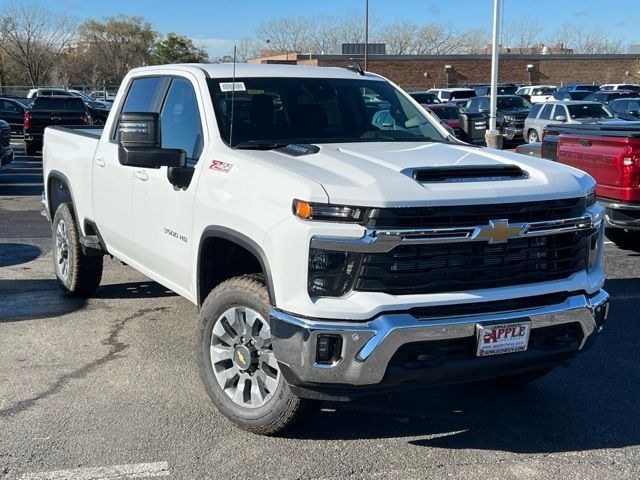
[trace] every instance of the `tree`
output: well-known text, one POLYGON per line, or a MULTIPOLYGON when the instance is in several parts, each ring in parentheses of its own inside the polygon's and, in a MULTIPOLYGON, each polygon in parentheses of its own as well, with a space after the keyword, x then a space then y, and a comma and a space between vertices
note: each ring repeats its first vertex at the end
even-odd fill
POLYGON ((399 21, 387 25, 380 31, 378 40, 386 44, 386 53, 392 55, 405 55, 415 53, 416 49, 416 42, 419 41, 420 28, 418 24, 408 21, 399 21))
POLYGON ((565 23, 561 29, 552 36, 550 44, 555 44, 562 43, 567 48, 572 48, 575 54, 615 54, 622 53, 623 49, 621 40, 610 37, 609 32, 598 28, 590 28, 585 25, 578 25, 565 23))
POLYGON ((71 44, 75 34, 75 20, 69 17, 56 14, 36 5, 20 4, 6 8, 0 18, 0 46, 6 58, 10 60, 19 68, 24 71, 28 82, 34 86, 46 83, 53 68, 63 56, 71 44))
POLYGON ((100 60, 99 70, 105 81, 118 84, 130 69, 151 63, 153 48, 159 35, 152 28, 149 22, 142 17, 138 16, 117 15, 103 18, 103 21, 87 20, 79 26, 79 35, 83 50, 91 54, 97 53, 100 60))
POLYGON ((153 52, 152 61, 155 64, 188 63, 202 63, 208 61, 208 56, 205 50, 194 45, 192 40, 184 36, 169 32, 167 36, 156 44, 153 52))
POLYGON ((256 30, 256 34, 260 43, 275 53, 301 52, 308 51, 309 47, 309 33, 311 30, 309 20, 301 16, 299 17, 285 17, 275 18, 261 23, 256 30))

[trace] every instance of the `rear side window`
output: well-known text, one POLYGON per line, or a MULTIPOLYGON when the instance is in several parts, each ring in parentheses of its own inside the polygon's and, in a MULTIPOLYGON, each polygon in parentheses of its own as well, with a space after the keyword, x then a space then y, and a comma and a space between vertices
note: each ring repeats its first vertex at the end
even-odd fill
POLYGON ((534 104, 530 111, 528 115, 528 118, 536 118, 539 112, 543 106, 543 104, 539 103, 535 104, 534 104))
POLYGON ((546 104, 548 105, 545 105, 541 113, 539 118, 542 119, 547 120, 551 119, 551 115, 554 105, 550 104, 546 104))
POLYGON ((46 111, 86 111, 86 107, 82 99, 73 97, 64 97, 60 98, 39 96, 41 97, 36 98, 31 109, 35 111, 41 110, 46 111))
POLYGON ((175 148, 184 150, 190 160, 197 160, 202 152, 203 142, 202 130, 196 95, 192 85, 187 79, 177 78, 172 81, 160 116, 162 145, 163 148, 175 148))

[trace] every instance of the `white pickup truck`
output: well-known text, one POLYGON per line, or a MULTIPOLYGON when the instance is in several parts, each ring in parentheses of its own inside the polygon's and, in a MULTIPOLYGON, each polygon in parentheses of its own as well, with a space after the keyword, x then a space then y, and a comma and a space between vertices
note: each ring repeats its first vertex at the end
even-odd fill
POLYGON ((197 361, 204 386, 216 407, 240 427, 263 434, 277 433, 295 421, 315 399, 347 400, 364 393, 484 379, 512 384, 528 382, 569 361, 588 346, 604 325, 609 304, 602 271, 603 210, 595 201, 593 179, 582 171, 544 160, 467 145, 453 138, 404 92, 383 77, 353 69, 267 65, 222 65, 149 66, 131 71, 124 79, 104 128, 49 126, 44 135, 45 214, 52 218, 54 271, 64 292, 88 297, 100 286, 103 254, 114 256, 192 302, 201 309, 197 337, 197 361))

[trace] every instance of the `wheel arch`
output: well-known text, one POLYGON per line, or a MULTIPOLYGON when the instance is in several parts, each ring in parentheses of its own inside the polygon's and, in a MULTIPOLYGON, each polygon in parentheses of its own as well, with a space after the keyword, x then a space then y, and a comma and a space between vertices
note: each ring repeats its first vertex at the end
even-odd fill
POLYGON ((259 272, 251 271, 251 267, 259 267, 264 275, 269 295, 269 299, 272 305, 276 305, 276 301, 271 272, 266 254, 256 242, 244 234, 223 226, 208 226, 203 232, 200 238, 198 250, 196 282, 197 304, 199 308, 208 294, 218 284, 234 276, 259 272), (215 264, 222 254, 243 255, 242 260, 239 265, 223 266, 221 270, 215 269, 217 274, 212 277, 208 268, 215 264), (218 257, 215 252, 217 248, 223 248, 218 257), (245 255, 250 255, 255 262, 255 266, 250 258, 245 255))
POLYGON ((81 226, 81 222, 79 221, 71 188, 71 184, 68 178, 63 173, 53 169, 48 175, 46 187, 46 197, 47 205, 51 219, 55 216, 55 212, 61 203, 71 203, 72 211, 78 225, 81 226))

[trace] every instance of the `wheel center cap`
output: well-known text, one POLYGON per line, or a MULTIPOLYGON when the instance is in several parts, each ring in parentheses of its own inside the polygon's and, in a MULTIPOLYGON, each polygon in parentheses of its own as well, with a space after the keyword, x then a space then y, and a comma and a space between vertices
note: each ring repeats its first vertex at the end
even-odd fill
POLYGON ((236 348, 234 352, 234 361, 238 367, 242 370, 247 370, 250 368, 252 361, 251 355, 251 351, 245 346, 241 345, 236 348))

